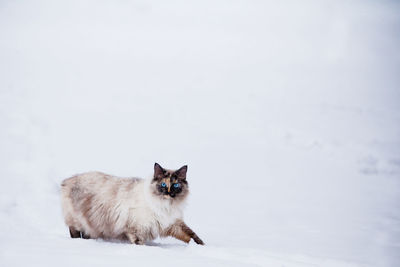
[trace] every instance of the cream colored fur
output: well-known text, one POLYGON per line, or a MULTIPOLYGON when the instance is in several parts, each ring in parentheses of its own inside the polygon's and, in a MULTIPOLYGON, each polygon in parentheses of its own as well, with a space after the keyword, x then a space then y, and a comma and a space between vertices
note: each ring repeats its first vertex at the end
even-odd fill
POLYGON ((122 238, 127 237, 131 242, 140 243, 150 240, 152 240, 161 235, 172 225, 177 221, 182 220, 183 214, 182 209, 186 198, 177 200, 164 196, 157 196, 152 193, 153 187, 151 183, 151 179, 127 178, 119 178, 99 172, 89 172, 72 177, 63 181, 62 186, 62 205, 65 222, 68 226, 73 228, 88 235, 92 238, 122 238))

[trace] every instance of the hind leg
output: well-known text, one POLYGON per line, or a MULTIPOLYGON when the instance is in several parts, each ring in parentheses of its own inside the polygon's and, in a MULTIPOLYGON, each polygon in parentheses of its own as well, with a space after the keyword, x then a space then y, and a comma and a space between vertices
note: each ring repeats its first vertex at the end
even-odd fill
POLYGON ((80 231, 79 231, 72 227, 69 227, 69 230, 71 238, 80 238, 81 236, 81 235, 80 231))
POLYGON ((90 239, 90 235, 86 234, 87 233, 82 232, 82 238, 85 239, 90 239))

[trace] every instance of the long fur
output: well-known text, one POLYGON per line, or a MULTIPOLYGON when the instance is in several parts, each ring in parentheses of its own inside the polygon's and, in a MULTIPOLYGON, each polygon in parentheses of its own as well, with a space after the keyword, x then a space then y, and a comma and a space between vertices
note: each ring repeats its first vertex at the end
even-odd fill
POLYGON ((89 172, 74 176, 63 181, 62 186, 62 205, 65 222, 72 229, 79 231, 92 238, 131 239, 132 234, 141 241, 145 241, 152 240, 159 236, 164 236, 170 230, 174 223, 182 221, 183 213, 183 208, 187 194, 183 197, 176 199, 162 197, 154 194, 154 186, 151 179, 129 178, 120 178, 99 172, 89 172))

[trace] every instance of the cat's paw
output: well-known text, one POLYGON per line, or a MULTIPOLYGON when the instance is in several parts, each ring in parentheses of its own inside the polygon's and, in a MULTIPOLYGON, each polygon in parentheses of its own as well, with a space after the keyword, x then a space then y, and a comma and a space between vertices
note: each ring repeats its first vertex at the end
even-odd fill
POLYGON ((200 245, 205 245, 203 241, 197 236, 196 236, 194 238, 193 236, 193 240, 196 241, 194 242, 200 245))
POLYGON ((133 233, 126 233, 126 235, 131 243, 134 244, 139 245, 143 245, 145 244, 144 239, 141 238, 137 235, 133 233))
POLYGON ((138 239, 137 238, 134 242, 134 244, 139 245, 144 245, 145 244, 144 240, 138 239))

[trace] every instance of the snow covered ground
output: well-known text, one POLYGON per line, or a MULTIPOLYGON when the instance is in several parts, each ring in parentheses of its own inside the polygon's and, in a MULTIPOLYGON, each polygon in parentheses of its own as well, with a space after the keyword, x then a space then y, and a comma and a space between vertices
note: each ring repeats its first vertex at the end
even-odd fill
POLYGON ((400 266, 400 55, 400 4, 395 1, 241 1, 237 0, 169 1, 101 1, 22 1, 0 0, 0 266, 176 266, 393 267, 400 266), (173 169, 188 163, 191 194, 185 216, 187 222, 207 244, 203 247, 170 239, 157 240, 145 246, 92 240, 70 239, 62 219, 59 200, 59 183, 65 178, 84 171, 97 170, 121 176, 150 176, 155 161, 173 169))

